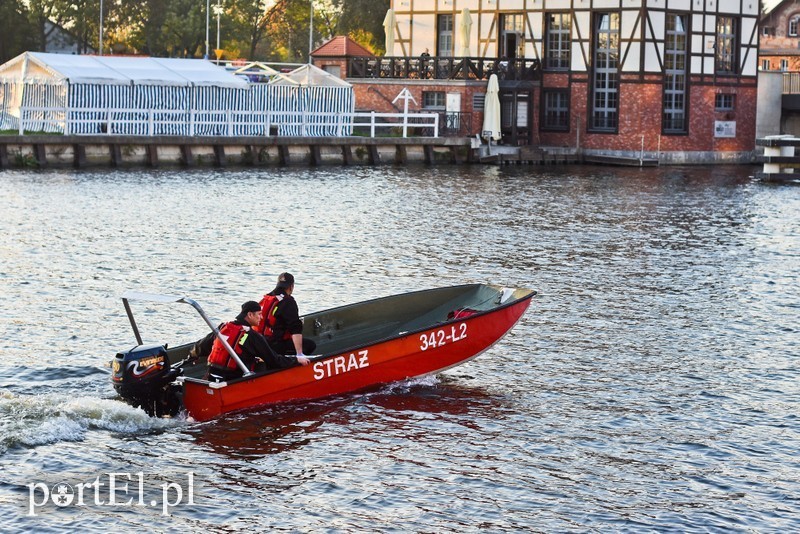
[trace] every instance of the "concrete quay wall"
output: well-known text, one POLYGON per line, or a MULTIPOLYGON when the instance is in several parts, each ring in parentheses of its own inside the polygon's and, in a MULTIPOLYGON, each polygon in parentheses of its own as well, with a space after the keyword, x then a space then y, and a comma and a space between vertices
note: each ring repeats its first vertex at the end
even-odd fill
POLYGON ((122 136, 0 135, 0 169, 34 167, 76 167, 176 166, 279 165, 367 165, 417 163, 430 164, 472 162, 472 152, 469 138, 321 137, 236 137, 122 136))

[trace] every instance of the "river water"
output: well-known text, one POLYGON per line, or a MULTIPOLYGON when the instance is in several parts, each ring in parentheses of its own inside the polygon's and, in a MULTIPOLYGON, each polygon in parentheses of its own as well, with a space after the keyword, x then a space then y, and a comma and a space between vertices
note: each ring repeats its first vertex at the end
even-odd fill
MULTIPOLYGON (((593 167, 394 167, 365 168, 118 171, 3 171, 0 252, 0 522, 3 531, 221 531, 269 529, 342 532, 557 531, 800 531, 800 188, 763 185, 750 179, 751 167, 628 169, 593 167), (157 421, 115 399, 107 364, 116 351, 135 344, 119 296, 128 289, 192 296, 218 321, 232 318, 241 302, 261 297, 282 270, 295 273, 301 313, 415 289, 476 282, 535 288, 539 293, 525 317, 503 341, 472 362, 441 375, 319 401, 283 405, 200 424, 181 418, 157 421)), ((146 341, 181 343, 205 334, 203 322, 189 309, 143 306, 136 310, 146 341)))

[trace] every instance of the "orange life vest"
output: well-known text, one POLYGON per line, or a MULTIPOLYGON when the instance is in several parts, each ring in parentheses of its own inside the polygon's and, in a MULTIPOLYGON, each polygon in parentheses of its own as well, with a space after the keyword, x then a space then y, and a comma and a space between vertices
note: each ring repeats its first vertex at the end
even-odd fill
MULTIPOLYGON (((283 299, 285 295, 273 295, 267 294, 262 299, 260 303, 262 311, 262 319, 258 326, 257 331, 263 334, 267 339, 271 339, 274 334, 274 327, 277 321, 276 313, 278 305, 283 299)), ((288 331, 283 334, 283 340, 291 339, 291 335, 288 331)))
MULTIPOLYGON (((228 342, 238 356, 242 355, 243 350, 242 346, 246 339, 248 331, 244 326, 231 322, 224 324, 220 329, 220 333, 228 342)), ((218 338, 215 338, 210 355, 208 357, 209 364, 228 369, 237 369, 238 366, 236 362, 230 355, 218 338)))

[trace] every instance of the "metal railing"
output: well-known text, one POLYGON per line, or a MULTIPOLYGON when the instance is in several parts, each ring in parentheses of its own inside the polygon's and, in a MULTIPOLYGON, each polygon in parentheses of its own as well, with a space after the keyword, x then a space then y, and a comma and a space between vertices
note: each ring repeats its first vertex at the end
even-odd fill
POLYGON ((365 112, 341 113, 324 112, 209 110, 163 110, 120 108, 74 108, 21 107, 19 118, 14 117, 19 135, 29 132, 47 132, 68 135, 191 136, 296 136, 303 137, 326 136, 338 137, 351 135, 355 126, 373 138, 379 134, 408 136, 410 131, 419 136, 439 137, 439 113, 387 113, 365 112))
POLYGON ((541 76, 541 66, 539 60, 522 58, 480 58, 428 57, 355 57, 348 59, 347 78, 358 79, 381 78, 385 79, 448 80, 487 80, 493 74, 497 74, 499 80, 539 80, 541 76))
POLYGON ((440 134, 444 136, 470 136, 473 134, 472 125, 472 118, 473 116, 471 112, 458 112, 446 111, 440 113, 440 134))

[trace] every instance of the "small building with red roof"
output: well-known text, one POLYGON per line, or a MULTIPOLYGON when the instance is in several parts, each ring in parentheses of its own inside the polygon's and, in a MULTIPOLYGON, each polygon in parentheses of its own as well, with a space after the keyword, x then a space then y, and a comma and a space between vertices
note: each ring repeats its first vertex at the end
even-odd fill
POLYGON ((365 47, 361 45, 348 36, 336 36, 311 52, 312 64, 333 75, 343 79, 347 78, 347 67, 349 58, 360 57, 374 57, 374 53, 365 47))

